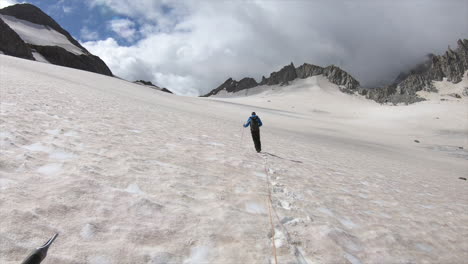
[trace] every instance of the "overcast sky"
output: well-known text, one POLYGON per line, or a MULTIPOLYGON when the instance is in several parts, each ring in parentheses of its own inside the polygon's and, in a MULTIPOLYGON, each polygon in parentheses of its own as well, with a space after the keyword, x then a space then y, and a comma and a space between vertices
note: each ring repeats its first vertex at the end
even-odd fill
POLYGON ((267 75, 292 62, 297 66, 305 62, 322 66, 335 64, 349 72, 364 85, 370 86, 384 81, 389 82, 400 72, 421 61, 427 53, 441 54, 450 45, 455 48, 457 38, 468 38, 468 0, 330 0, 326 1, 308 0, 196 0, 191 1, 145 0, 91 0, 45 1, 33 0, 27 1, 39 6, 79 39, 88 50, 102 58, 116 75, 129 80, 144 79, 184 95, 196 95, 210 91, 230 77, 237 79, 249 76, 260 80, 262 75, 267 75))

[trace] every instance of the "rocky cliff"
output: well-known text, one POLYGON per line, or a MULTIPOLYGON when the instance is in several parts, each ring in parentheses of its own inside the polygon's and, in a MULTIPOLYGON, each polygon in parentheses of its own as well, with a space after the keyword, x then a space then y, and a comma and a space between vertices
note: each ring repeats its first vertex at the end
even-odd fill
POLYGON ((40 9, 33 5, 29 4, 19 4, 0 9, 0 14, 13 17, 50 28, 65 36, 68 40, 72 44, 82 51, 82 54, 74 54, 61 47, 55 46, 54 44, 48 45, 35 45, 31 43, 27 43, 0 17, 0 50, 7 55, 14 56, 27 59, 34 60, 33 51, 40 53, 46 60, 53 64, 89 71, 106 75, 112 76, 112 73, 105 63, 98 57, 91 54, 62 27, 40 9))
POLYGON ((4 54, 18 57, 26 59, 34 60, 32 53, 31 48, 23 42, 19 35, 13 30, 0 18, 0 49, 4 54))
POLYGON ((425 62, 418 65, 408 72, 400 74, 392 84, 381 88, 360 88, 352 90, 366 97, 381 103, 389 102, 394 104, 401 103, 408 104, 423 100, 422 98, 418 97, 416 93, 422 90, 426 91, 437 92, 432 81, 441 81, 445 78, 452 83, 457 83, 461 81, 464 73, 468 70, 468 39, 460 39, 457 43, 457 48, 453 50, 449 48, 444 54, 439 56, 431 54, 425 62))
POLYGON ((331 82, 338 85, 342 90, 356 90, 359 86, 359 82, 346 72, 338 67, 332 65, 325 68, 318 66, 306 63, 296 68, 292 62, 290 65, 285 66, 277 72, 272 72, 268 78, 262 76, 262 80, 259 84, 253 78, 247 77, 239 81, 233 80, 231 77, 218 87, 202 97, 206 97, 215 95, 224 90, 229 93, 237 92, 246 89, 252 88, 261 85, 288 85, 289 82, 299 78, 302 79, 317 75, 323 75, 331 82))

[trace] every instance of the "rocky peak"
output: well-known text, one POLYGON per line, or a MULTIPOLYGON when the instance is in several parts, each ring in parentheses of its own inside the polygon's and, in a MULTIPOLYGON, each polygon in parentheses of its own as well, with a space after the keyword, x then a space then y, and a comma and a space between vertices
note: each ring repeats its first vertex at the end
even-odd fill
POLYGON ((454 50, 449 47, 447 51, 441 56, 430 54, 425 62, 417 65, 407 73, 399 75, 392 85, 383 88, 367 89, 359 89, 359 93, 378 102, 406 103, 407 104, 423 100, 417 96, 417 92, 422 90, 436 92, 433 81, 441 81, 445 78, 452 83, 457 83, 461 81, 464 73, 468 70, 468 39, 457 40, 457 48, 454 50))
POLYGON ((37 24, 47 26, 57 31, 67 37, 69 41, 81 49, 86 53, 89 53, 85 48, 81 46, 79 42, 77 41, 64 29, 52 18, 45 13, 39 8, 31 4, 23 3, 25 4, 18 4, 6 7, 0 10, 0 14, 7 15, 11 16, 37 24))
POLYGON ((49 16, 36 6, 29 4, 18 4, 0 9, 0 15, 10 16, 36 24, 45 26, 56 31, 66 37, 77 49, 82 51, 82 54, 75 54, 64 48, 56 45, 52 42, 48 45, 41 44, 27 43, 22 39, 21 33, 16 32, 13 26, 8 25, 8 19, 4 17, 0 19, 0 51, 8 55, 32 60, 36 60, 34 56, 38 53, 52 64, 98 73, 110 76, 112 76, 112 73, 105 63, 98 57, 91 54, 63 28, 49 16))
POLYGON ((290 63, 292 64, 283 67, 280 71, 271 73, 269 78, 264 78, 260 84, 261 85, 277 85, 275 84, 285 85, 289 84, 289 81, 291 81, 297 78, 296 70, 292 62, 290 63))
POLYGON ((247 78, 244 78, 239 81, 233 80, 232 78, 228 78, 224 83, 207 94, 206 95, 202 95, 202 97, 208 97, 217 94, 223 90, 228 91, 226 92, 232 93, 258 86, 258 84, 255 80, 255 79, 249 77, 245 77, 247 78))
POLYGON ((305 63, 297 68, 296 69, 296 73, 297 77, 303 79, 313 76, 323 74, 323 70, 324 70, 322 67, 310 64, 305 63))
POLYGON ((323 75, 331 82, 339 86, 344 91, 358 91, 356 90, 360 85, 360 83, 349 74, 345 71, 338 67, 333 65, 326 67, 323 71, 323 75))

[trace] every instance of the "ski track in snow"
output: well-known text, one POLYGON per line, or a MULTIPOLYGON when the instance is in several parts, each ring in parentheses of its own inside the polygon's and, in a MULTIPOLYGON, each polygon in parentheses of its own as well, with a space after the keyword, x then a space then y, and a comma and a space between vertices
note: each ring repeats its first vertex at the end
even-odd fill
MULTIPOLYGON (((309 121, 269 112, 267 108, 258 112, 265 124, 262 130, 262 141, 265 154, 255 154, 248 129, 242 130, 241 123, 255 107, 171 95, 96 74, 22 60, 0 55, 1 102, 0 107, 0 213, 2 217, 0 228, 0 263, 17 263, 55 232, 61 233, 49 251, 46 263, 272 263, 271 227, 269 223, 266 180, 270 181, 276 244, 279 263, 461 263, 468 258, 468 212, 468 194, 466 182, 457 179, 466 175, 468 166, 465 159, 414 145, 412 137, 399 130, 361 130, 368 138, 358 137, 355 133, 362 123, 356 119, 352 124, 329 109, 332 122, 325 121, 322 113, 311 112, 307 118, 318 121, 311 126, 304 124, 309 121)), ((433 130, 426 130, 438 144, 468 146, 463 134, 450 138, 433 136, 433 130)))

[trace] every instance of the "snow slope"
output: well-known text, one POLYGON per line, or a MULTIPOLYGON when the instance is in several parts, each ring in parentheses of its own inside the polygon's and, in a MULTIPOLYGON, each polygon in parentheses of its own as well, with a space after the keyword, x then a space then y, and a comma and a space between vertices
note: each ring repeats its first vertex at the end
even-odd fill
POLYGON ((106 76, 0 55, 0 216, 0 263, 17 263, 25 257, 29 250, 43 243, 56 231, 61 234, 50 250, 46 263, 274 263, 267 194, 271 192, 273 208, 272 220, 275 231, 274 241, 279 263, 461 263, 468 259, 468 182, 457 178, 468 176, 468 134, 466 98, 423 102, 408 106, 382 106, 355 96, 335 93, 334 87, 319 78, 303 80, 288 87, 275 87, 283 93, 265 91, 245 98, 196 98, 176 96, 106 76), (251 111, 256 111, 263 120, 262 139, 264 154, 255 154, 248 130, 241 127, 251 111), (288 94, 287 89, 300 88, 288 94))
MULTIPOLYGON (((59 46, 76 55, 84 54, 82 50, 78 47, 73 44, 62 34, 49 27, 42 25, 37 24, 27 21, 15 18, 16 17, 5 15, 0 15, 0 18, 14 30, 21 38, 24 42, 35 45, 44 46, 59 46)), ((37 59, 36 55, 33 56, 37 59)))

